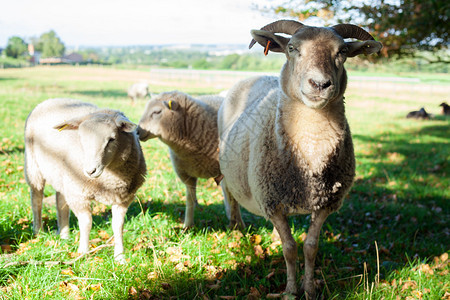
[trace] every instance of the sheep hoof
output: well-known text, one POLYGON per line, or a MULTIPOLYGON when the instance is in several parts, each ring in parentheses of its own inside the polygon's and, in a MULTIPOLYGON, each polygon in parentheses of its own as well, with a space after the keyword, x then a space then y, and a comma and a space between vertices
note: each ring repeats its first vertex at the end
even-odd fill
POLYGON ((295 283, 295 281, 292 285, 290 282, 288 282, 285 290, 285 294, 290 297, 292 296, 294 298, 286 298, 289 299, 295 299, 295 298, 297 294, 297 287, 295 283))
POLYGON ((297 298, 295 295, 289 294, 283 294, 281 299, 284 300, 293 300, 297 298))
POLYGON ((124 254, 120 254, 116 256, 115 257, 115 262, 118 264, 123 265, 127 264, 127 262, 125 258, 124 254))
POLYGON ((69 239, 69 231, 68 229, 66 230, 61 230, 59 233, 60 239, 66 240, 69 239))
POLYGON ((187 222, 189 223, 184 223, 183 228, 185 230, 186 230, 190 229, 194 227, 194 223, 192 222, 187 222))
POLYGON ((305 299, 310 300, 315 300, 316 298, 316 292, 314 286, 313 286, 311 290, 311 288, 305 289, 304 285, 303 283, 300 291, 300 295, 304 294, 305 295, 305 299))
POLYGON ((233 230, 238 229, 236 230, 241 230, 245 228, 245 225, 243 223, 234 221, 230 221, 229 226, 228 224, 228 229, 233 230))

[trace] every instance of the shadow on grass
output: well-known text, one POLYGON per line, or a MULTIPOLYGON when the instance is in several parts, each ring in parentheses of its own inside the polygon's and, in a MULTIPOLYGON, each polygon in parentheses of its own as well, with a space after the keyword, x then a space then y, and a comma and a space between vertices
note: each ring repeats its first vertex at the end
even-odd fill
MULTIPOLYGON (((446 252, 450 246, 448 242, 450 233, 448 195, 444 188, 448 182, 448 142, 433 142, 434 138, 448 138, 448 125, 425 126, 417 131, 408 131, 370 136, 354 135, 354 139, 372 146, 372 154, 358 154, 357 159, 369 161, 355 182, 341 210, 331 215, 323 226, 316 263, 316 278, 326 281, 330 291, 354 291, 358 284, 358 276, 364 273, 364 264, 368 266, 369 278, 375 278, 378 254, 380 259, 381 279, 388 277, 414 259, 425 260, 446 252)), ((142 283, 154 298, 177 296, 184 298, 220 295, 236 295, 245 297, 253 287, 263 294, 268 292, 277 293, 283 290, 285 282, 283 253, 275 253, 261 258, 252 257, 251 262, 238 264, 233 268, 222 270, 211 278, 198 272, 182 274, 176 273, 164 279, 167 284, 161 287, 162 282, 148 279, 147 274, 135 274, 142 277, 142 283), (274 276, 268 276, 275 269, 274 276)), ((128 220, 143 213, 152 216, 162 214, 172 222, 182 225, 184 215, 185 203, 181 201, 167 203, 164 199, 134 201, 130 206, 127 215, 128 220)), ((228 223, 222 203, 204 205, 201 200, 195 212, 195 227, 190 232, 196 235, 206 231, 227 232, 228 223)), ((252 227, 243 232, 254 233, 260 227, 266 227, 271 231, 272 225, 264 219, 243 211, 244 222, 252 227)), ((290 218, 292 228, 297 235, 308 227, 310 218, 306 215, 290 218)), ((93 216, 94 226, 107 228, 111 217, 109 209, 93 216)), ((298 243, 299 261, 298 282, 303 274, 302 243, 298 243)), ((56 230, 56 214, 47 223, 52 230, 56 230)), ((72 217, 71 228, 78 228, 75 221, 72 217)), ((146 292, 140 288, 139 293, 146 292)), ((234 255, 239 256, 239 251, 234 255)))
POLYGON ((1 149, 0 152, 1 154, 8 155, 15 154, 24 153, 24 148, 22 147, 14 147, 6 149, 1 149))
POLYGON ((128 95, 127 97, 127 92, 121 89, 110 89, 106 90, 87 90, 73 91, 73 94, 83 95, 85 96, 103 98, 113 98, 119 100, 129 100, 128 95))
POLYGON ((14 81, 19 80, 19 78, 13 77, 0 77, 0 81, 14 81))

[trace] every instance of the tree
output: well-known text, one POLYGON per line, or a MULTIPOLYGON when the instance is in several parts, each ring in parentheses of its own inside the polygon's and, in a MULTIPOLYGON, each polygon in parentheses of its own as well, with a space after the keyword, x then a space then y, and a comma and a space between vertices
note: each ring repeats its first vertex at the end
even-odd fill
POLYGON ((27 49, 27 45, 22 38, 21 38, 17 36, 14 36, 10 38, 9 37, 7 46, 5 50, 6 56, 14 58, 17 58, 26 53, 27 49))
POLYGON ((61 41, 60 39, 52 29, 51 31, 42 34, 37 41, 35 48, 38 51, 40 51, 43 58, 52 57, 59 57, 63 55, 65 51, 65 46, 61 41))
POLYGON ((383 43, 382 56, 389 57, 415 56, 420 50, 431 51, 435 53, 438 61, 450 63, 450 58, 448 52, 450 25, 450 2, 446 0, 365 0, 361 1, 339 0, 289 0, 280 5, 271 7, 267 10, 277 14, 293 17, 302 21, 311 16, 315 16, 325 20, 327 24, 348 22, 363 26, 378 40, 383 43))

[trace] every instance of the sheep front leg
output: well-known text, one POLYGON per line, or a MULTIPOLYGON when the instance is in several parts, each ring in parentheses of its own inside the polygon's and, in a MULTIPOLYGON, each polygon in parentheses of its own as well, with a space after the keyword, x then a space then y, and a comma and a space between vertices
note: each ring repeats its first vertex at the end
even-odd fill
POLYGON ((185 212, 184 227, 186 228, 193 227, 194 225, 194 218, 195 208, 198 204, 196 194, 196 190, 197 178, 193 178, 191 177, 184 181, 184 183, 186 187, 186 207, 185 212))
POLYGON ((320 211, 313 212, 311 216, 311 222, 305 242, 303 248, 305 260, 305 275, 302 287, 305 292, 306 299, 315 299, 314 272, 314 268, 315 260, 318 249, 318 244, 319 236, 322 226, 329 214, 328 210, 318 210, 320 211))
POLYGON ((56 192, 56 200, 57 216, 58 232, 60 236, 61 239, 68 239, 69 237, 69 217, 70 211, 65 199, 64 195, 59 192, 56 192))
POLYGON ((229 220, 229 228, 233 229, 236 228, 244 229, 245 228, 245 224, 243 220, 242 220, 240 208, 239 204, 227 188, 225 180, 222 180, 220 184, 222 188, 224 199, 224 204, 227 216, 229 220))
POLYGON ((30 190, 31 202, 32 206, 33 220, 33 230, 34 234, 38 234, 41 229, 42 231, 42 210, 43 194, 43 190, 39 190, 35 188, 31 187, 30 190))
MULTIPOLYGON (((78 253, 85 253, 89 251, 89 236, 92 226, 92 216, 89 203, 83 203, 85 204, 76 205, 72 207, 72 211, 73 211, 78 220, 79 227, 80 233, 80 240, 79 244, 78 253)), ((69 202, 72 203, 74 202, 69 202)))
POLYGON ((112 227, 114 235, 114 257, 117 262, 122 263, 126 262, 124 257, 123 234, 124 220, 128 207, 128 203, 126 204, 112 204, 112 227))
POLYGON ((286 293, 293 295, 297 295, 296 275, 297 255, 297 244, 292 235, 291 230, 288 223, 287 217, 281 214, 277 214, 270 218, 271 221, 278 232, 280 236, 283 248, 283 254, 285 259, 287 270, 287 276, 286 293))

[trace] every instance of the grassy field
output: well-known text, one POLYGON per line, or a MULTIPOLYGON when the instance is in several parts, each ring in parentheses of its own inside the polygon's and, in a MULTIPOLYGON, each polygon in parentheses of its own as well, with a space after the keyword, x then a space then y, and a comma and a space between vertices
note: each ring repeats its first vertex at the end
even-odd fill
MULTIPOLYGON (((202 77, 196 82, 186 82, 176 78, 154 78, 145 70, 120 70, 98 67, 36 67, 36 68, 0 70, 0 246, 0 299, 249 299, 280 298, 285 282, 285 266, 280 243, 271 240, 272 224, 243 210, 243 218, 248 226, 244 231, 228 230, 221 192, 212 180, 201 180, 198 188, 199 206, 196 210, 195 229, 182 231, 185 199, 184 186, 173 172, 166 147, 155 139, 142 144, 148 167, 147 181, 137 194, 137 199, 130 207, 126 219, 124 239, 127 264, 118 266, 112 258, 110 208, 99 204, 93 204, 93 228, 91 232, 91 246, 99 250, 77 260, 78 230, 76 219, 71 215, 71 240, 60 240, 56 233, 56 212, 50 196, 55 192, 49 186, 46 191, 47 200, 43 215, 45 232, 38 236, 32 234, 32 216, 27 186, 23 173, 23 130, 26 117, 34 106, 47 98, 70 97, 121 110, 134 122, 138 122, 145 105, 143 99, 132 106, 126 96, 126 89, 133 82, 144 80, 149 82, 154 93, 176 89, 195 95, 213 93, 228 88, 229 81, 212 80, 202 77)), ((325 299, 450 299, 450 269, 448 256, 450 249, 450 190, 449 163, 450 119, 440 115, 439 103, 449 101, 450 85, 439 76, 427 75, 427 82, 441 82, 429 85, 423 82, 399 83, 386 81, 350 82, 346 95, 347 113, 354 139, 357 164, 357 177, 342 209, 328 218, 322 230, 316 265, 317 284, 325 299), (423 107, 436 116, 433 120, 421 121, 405 119, 406 112, 423 107)), ((304 263, 302 247, 310 216, 291 217, 291 227, 299 246, 298 279, 300 284, 304 263)))

